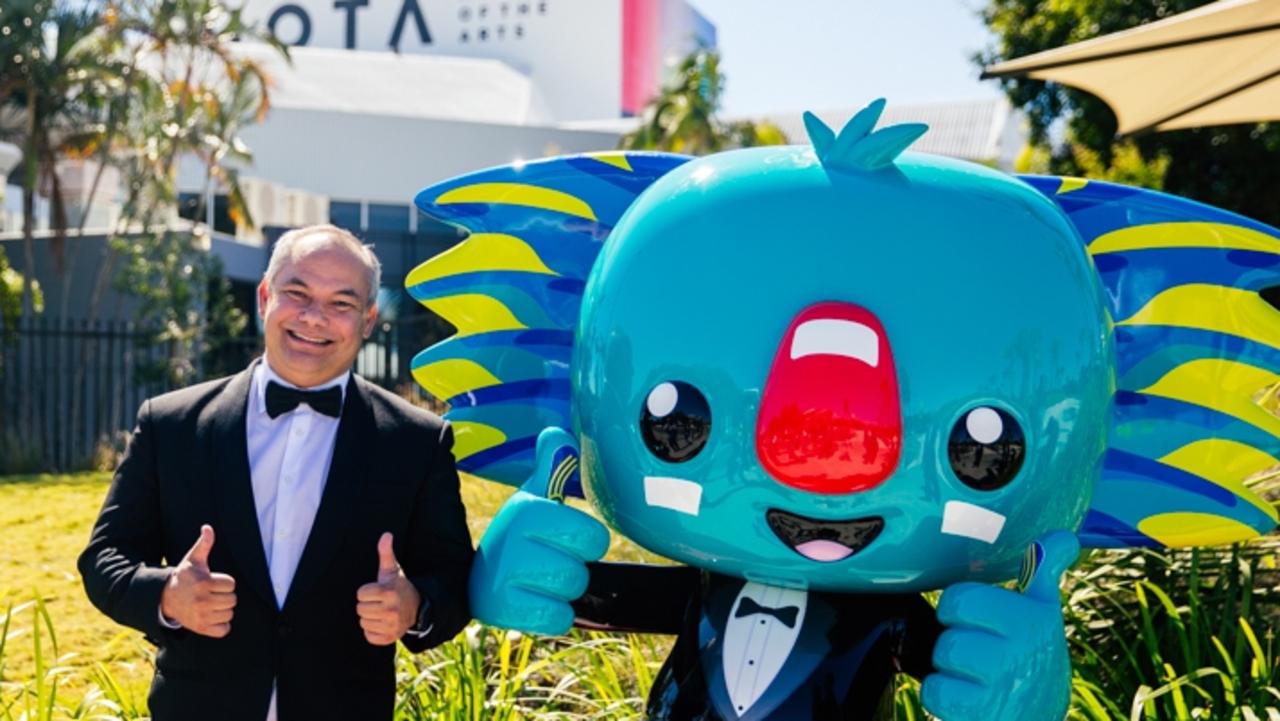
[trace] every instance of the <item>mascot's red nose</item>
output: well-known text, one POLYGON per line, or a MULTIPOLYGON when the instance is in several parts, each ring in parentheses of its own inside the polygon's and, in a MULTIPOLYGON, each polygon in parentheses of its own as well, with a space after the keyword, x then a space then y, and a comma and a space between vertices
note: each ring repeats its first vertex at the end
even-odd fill
POLYGON ((896 468, 900 453, 902 432, 899 393, 892 353, 884 328, 874 314, 859 306, 838 302, 824 302, 809 307, 796 316, 778 349, 762 396, 756 431, 757 453, 763 466, 775 479, 789 486, 814 493, 841 494, 868 490, 885 481, 896 468))

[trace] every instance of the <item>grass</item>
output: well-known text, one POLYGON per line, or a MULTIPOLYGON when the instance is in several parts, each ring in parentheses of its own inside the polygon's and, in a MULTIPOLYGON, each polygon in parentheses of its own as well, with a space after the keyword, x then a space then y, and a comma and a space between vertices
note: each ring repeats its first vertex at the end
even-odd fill
MULTIPOLYGON (((107 472, 63 475, 0 476, 0 612, 12 608, 13 614, 5 614, 12 638, 0 654, 0 681, 38 678, 41 665, 65 669, 59 695, 78 702, 89 690, 100 691, 103 673, 109 677, 124 699, 144 699, 151 676, 150 648, 139 632, 117 625, 94 608, 86 598, 74 563, 87 541, 112 476, 107 472), (44 659, 37 659, 32 635, 35 628, 41 628, 44 659), (56 622, 57 653, 49 639, 56 622)), ((463 477, 462 492, 473 539, 478 539, 512 489, 471 477, 463 477)), ((616 536, 609 557, 619 560, 654 559, 628 540, 616 536)))
MULTIPOLYGON (((1063 584, 1066 619, 1074 666, 1072 721, 1280 720, 1280 654, 1275 647, 1275 627, 1280 615, 1280 538, 1269 537, 1245 546, 1160 553, 1148 551, 1098 552, 1069 572, 1063 584)), ((145 692, 151 676, 151 650, 138 633, 115 625, 87 603, 74 566, 106 490, 109 474, 0 477, 0 721, 145 718, 145 692)), ((635 719, 654 675, 670 648, 670 638, 573 632, 569 637, 535 638, 474 625, 458 638, 422 655, 401 651, 396 660, 399 686, 396 721, 431 719, 635 719)), ((473 538, 478 539, 511 489, 464 477, 463 494, 473 538)), ((887 716, 903 721, 926 721, 915 680, 902 676, 885 706, 887 716)), ((617 560, 658 560, 616 535, 608 557, 617 560)))

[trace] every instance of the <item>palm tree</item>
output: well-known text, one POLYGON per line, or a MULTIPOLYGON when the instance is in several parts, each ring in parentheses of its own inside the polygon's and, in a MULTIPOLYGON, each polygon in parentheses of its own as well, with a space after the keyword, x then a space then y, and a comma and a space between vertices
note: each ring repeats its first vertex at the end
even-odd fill
POLYGON ((189 231, 170 227, 166 222, 177 202, 177 169, 182 158, 195 158, 204 166, 206 190, 215 184, 227 192, 231 215, 239 224, 252 225, 240 188, 237 167, 248 164, 253 157, 239 136, 244 127, 262 119, 269 108, 268 79, 256 60, 234 53, 232 40, 256 40, 269 43, 288 57, 283 45, 243 21, 240 9, 228 7, 223 0, 117 0, 106 5, 113 36, 124 40, 118 52, 131 58, 131 102, 120 120, 118 144, 129 150, 115 159, 124 179, 125 195, 120 224, 101 264, 90 303, 92 313, 110 281, 140 301, 139 324, 164 329, 154 340, 171 348, 171 357, 161 374, 178 383, 190 377, 196 346, 206 326, 207 289, 216 274, 205 250, 210 230, 196 222, 189 231))
POLYGON ((0 139, 12 139, 22 149, 21 184, 23 195, 23 247, 25 271, 21 297, 22 314, 30 318, 35 310, 33 293, 35 198, 41 188, 51 202, 52 250, 59 272, 63 270, 67 217, 55 164, 59 158, 91 151, 103 135, 102 112, 106 104, 103 86, 90 81, 97 76, 101 63, 95 56, 82 50, 86 40, 98 32, 102 19, 94 3, 78 8, 51 0, 13 0, 0 5, 0 55, 6 62, 0 65, 0 139))
POLYGON ((620 144, 621 149, 640 150, 661 150, 699 155, 716 152, 731 147, 782 144, 788 142, 784 133, 772 123, 745 121, 726 123, 717 119, 726 77, 720 72, 720 57, 718 51, 706 48, 700 48, 683 58, 672 79, 644 109, 641 126, 635 131, 624 136, 620 144))

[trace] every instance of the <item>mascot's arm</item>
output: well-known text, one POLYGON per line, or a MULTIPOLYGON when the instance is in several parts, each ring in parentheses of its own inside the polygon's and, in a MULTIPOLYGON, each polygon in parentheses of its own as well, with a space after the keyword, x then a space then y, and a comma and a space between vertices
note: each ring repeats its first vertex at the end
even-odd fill
POLYGON ((564 486, 577 469, 578 452, 571 436, 559 428, 548 428, 538 436, 536 468, 528 481, 505 502, 481 539, 469 580, 470 604, 475 619, 485 624, 535 633, 564 634, 572 625, 575 613, 569 602, 582 595, 588 584, 587 562, 600 559, 608 548, 609 532, 602 523, 580 510, 561 504, 564 486))
POLYGON ((627 632, 677 634, 681 631, 691 600, 697 596, 702 573, 697 569, 685 566, 667 566, 621 563, 590 563, 590 578, 587 591, 573 603, 577 626, 590 629, 627 632))
POLYGON ((921 694, 926 710, 944 721, 1060 721, 1065 717, 1071 697, 1071 666, 1065 637, 1059 588, 1060 577, 1079 554, 1079 543, 1073 534, 1060 530, 1043 537, 1029 548, 1020 584, 1022 592, 976 583, 959 583, 945 589, 938 602, 937 619, 948 628, 937 640, 932 659, 937 671, 924 679, 921 694))
POLYGON ((894 658, 898 670, 920 680, 935 672, 932 656, 937 640, 945 629, 938 619, 934 607, 923 597, 918 595, 904 596, 899 607, 902 611, 902 629, 898 637, 894 658))

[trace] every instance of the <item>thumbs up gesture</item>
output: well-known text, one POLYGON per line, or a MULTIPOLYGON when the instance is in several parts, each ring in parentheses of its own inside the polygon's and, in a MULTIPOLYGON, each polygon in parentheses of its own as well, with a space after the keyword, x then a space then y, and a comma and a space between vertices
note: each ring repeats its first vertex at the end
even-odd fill
POLYGON ((1079 554, 1079 544, 1073 533, 1058 531, 1039 538, 1027 551, 1019 584, 1022 592, 976 583, 959 583, 944 589, 937 607, 938 620, 947 627, 935 643, 933 661, 936 671, 924 680, 921 693, 926 710, 944 721, 1060 721, 1066 716, 1071 694, 1071 672, 1058 586, 1062 575, 1079 554))
POLYGON ((415 624, 421 600, 418 591, 403 573, 393 551, 393 534, 383 533, 377 545, 379 564, 376 582, 362 585, 357 591, 357 612, 366 640, 372 645, 392 645, 415 624))
POLYGON ((203 525, 198 539, 176 567, 161 595, 161 611, 164 617, 195 633, 216 638, 223 638, 230 632, 236 599, 234 578, 225 574, 210 572, 209 555, 215 540, 214 529, 208 525, 203 525))
POLYGON ((576 471, 579 455, 573 436, 560 428, 543 429, 536 443, 537 468, 523 486, 506 501, 482 536, 468 583, 472 615, 483 624, 544 634, 566 634, 576 618, 570 602, 582 596, 589 583, 588 562, 599 560, 609 547, 609 532, 601 522, 582 511, 561 503, 564 481, 576 471))

